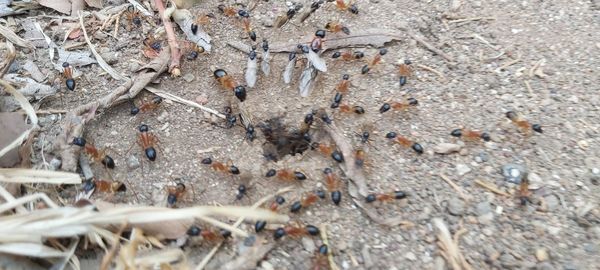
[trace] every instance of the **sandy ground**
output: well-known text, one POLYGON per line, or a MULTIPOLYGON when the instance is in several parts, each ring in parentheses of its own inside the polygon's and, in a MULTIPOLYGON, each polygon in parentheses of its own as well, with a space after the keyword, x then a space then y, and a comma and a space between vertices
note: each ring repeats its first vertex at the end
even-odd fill
MULTIPOLYGON (((371 129, 373 141, 366 146, 368 186, 371 192, 406 191, 409 195, 407 200, 369 206, 382 216, 402 218, 415 224, 411 228, 385 227, 375 224, 350 202, 345 187, 341 204, 337 207, 327 199, 292 218, 302 223, 328 226, 331 246, 336 264, 343 269, 444 269, 449 266, 440 255, 431 219, 441 217, 453 233, 463 228, 467 231, 459 238, 459 247, 473 269, 595 269, 600 267, 599 156, 599 84, 600 15, 597 1, 465 1, 457 11, 451 11, 451 1, 356 0, 360 15, 338 11, 331 3, 319 10, 304 23, 291 22, 280 29, 270 27, 275 17, 286 10, 283 1, 260 2, 251 15, 259 40, 266 38, 272 43, 296 40, 321 28, 329 21, 340 21, 351 29, 409 29, 454 58, 454 64, 426 49, 410 37, 388 44, 384 62, 368 75, 359 75, 363 62, 332 61, 326 51, 329 72, 319 75, 317 87, 308 98, 300 98, 297 92, 297 77, 290 86, 282 83, 281 76, 288 55, 280 53, 273 58, 271 77, 261 76, 245 102, 256 124, 274 116, 284 116, 286 124, 297 125, 310 109, 328 106, 335 93, 334 88, 343 74, 352 74, 352 86, 344 101, 365 107, 365 115, 334 114, 335 122, 355 146, 361 145, 354 132, 371 129), (521 207, 515 193, 518 186, 505 181, 501 171, 506 164, 522 164, 529 172, 536 205, 521 207), (521 112, 529 121, 543 125, 544 133, 527 137, 518 132, 503 115, 510 110, 521 112), (449 135, 450 131, 460 127, 489 131, 492 142, 463 142, 449 135), (420 142, 425 150, 423 156, 389 143, 384 137, 391 130, 420 142), (409 97, 419 99, 419 106, 413 110, 380 114, 377 109, 386 101, 401 100, 409 97), (403 88, 398 85, 397 65, 405 59, 413 60, 414 73, 403 88), (434 154, 432 149, 441 142, 463 145, 461 152, 448 155, 434 154), (498 195, 478 185, 475 181, 491 183, 510 195, 498 195), (470 200, 465 200, 439 175, 445 175, 467 194, 470 200), (416 65, 427 65, 443 74, 443 78, 416 65)), ((289 184, 263 177, 268 168, 292 168, 304 171, 309 178, 284 197, 290 202, 299 199, 302 194, 322 187, 322 168, 331 167, 342 174, 332 161, 312 151, 274 163, 262 157, 263 135, 251 143, 244 141, 244 130, 240 127, 225 129, 215 125, 207 113, 180 104, 166 101, 158 111, 136 117, 129 116, 129 103, 104 112, 86 128, 86 137, 93 138, 96 144, 112 148, 117 164, 112 176, 116 179, 128 179, 141 201, 134 200, 132 194, 114 199, 143 204, 161 204, 156 199, 164 186, 181 177, 195 191, 178 205, 183 206, 198 204, 228 204, 247 205, 289 184), (247 196, 238 201, 235 197, 241 179, 214 172, 199 162, 209 156, 216 160, 231 161, 245 174, 252 174, 247 196), (145 159, 136 143, 136 128, 142 122, 148 124, 161 141, 158 160, 152 164, 145 159), (133 154, 144 166, 132 169, 126 165, 133 154)), ((216 7, 219 1, 206 1, 194 8, 193 12, 216 14, 207 31, 214 39, 213 53, 201 55, 196 61, 183 63, 183 77, 162 76, 159 88, 186 99, 207 98, 206 106, 222 111, 229 102, 231 93, 221 90, 211 75, 215 67, 223 68, 242 82, 247 55, 226 45, 227 40, 249 42, 234 19, 224 17, 216 7)), ((69 109, 107 94, 119 84, 106 75, 98 76, 100 67, 84 67, 75 92, 64 92, 41 107, 69 109)), ((126 75, 146 61, 140 50, 143 37, 149 26, 137 32, 121 31, 119 40, 95 35, 101 52, 114 55, 113 67, 126 75)), ((264 261, 278 269, 309 269, 319 239, 298 241, 290 239, 280 242, 264 261)), ((214 268, 234 254, 234 246, 226 244, 210 265, 214 268)), ((210 244, 190 249, 192 262, 199 261, 210 249, 210 244)), ((49 128, 59 123, 48 116, 43 123, 49 128)), ((375 48, 363 48, 368 58, 378 53, 375 48)), ((46 68, 44 51, 35 64, 46 68)), ((94 168, 100 177, 106 177, 101 167, 94 168)), ((245 224, 242 229, 252 230, 254 224, 245 224)))

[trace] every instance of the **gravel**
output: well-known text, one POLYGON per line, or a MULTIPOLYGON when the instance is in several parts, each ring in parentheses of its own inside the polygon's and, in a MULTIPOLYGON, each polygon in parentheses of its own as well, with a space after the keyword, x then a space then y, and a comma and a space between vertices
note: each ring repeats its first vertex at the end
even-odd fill
POLYGON ((516 184, 520 184, 524 175, 527 171, 525 167, 521 165, 515 164, 507 164, 502 167, 502 175, 504 176, 505 180, 505 181, 516 184))

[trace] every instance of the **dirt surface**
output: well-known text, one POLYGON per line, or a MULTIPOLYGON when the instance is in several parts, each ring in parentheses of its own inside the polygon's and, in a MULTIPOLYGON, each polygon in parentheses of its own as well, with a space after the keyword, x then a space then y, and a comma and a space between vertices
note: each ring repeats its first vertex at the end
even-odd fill
MULTIPOLYGON (((406 200, 366 205, 382 217, 401 217, 415 226, 378 226, 350 201, 345 178, 341 205, 335 206, 328 198, 291 217, 304 224, 327 225, 331 250, 336 264, 342 269, 445 269, 449 267, 440 254, 432 218, 442 218, 452 233, 466 229, 458 239, 460 250, 473 269, 595 269, 600 267, 600 229, 599 186, 600 176, 599 115, 600 19, 598 1, 438 1, 356 0, 360 15, 340 11, 330 2, 303 23, 293 20, 280 29, 271 28, 274 18, 287 10, 284 1, 259 1, 251 16, 259 41, 266 37, 272 44, 297 40, 324 26, 329 21, 339 21, 352 30, 379 28, 396 30, 406 38, 388 44, 384 62, 367 75, 359 74, 363 61, 344 62, 330 59, 331 51, 324 53, 329 71, 320 75, 310 97, 300 98, 297 85, 301 68, 297 68, 292 85, 284 85, 280 76, 287 62, 287 54, 276 54, 271 62, 271 76, 261 75, 244 104, 256 123, 281 115, 287 125, 299 126, 305 114, 316 108, 329 107, 342 74, 351 74, 352 86, 343 101, 366 108, 366 115, 333 113, 334 121, 353 145, 367 150, 366 172, 369 192, 384 193, 401 190, 409 194, 406 200), (518 185, 506 181, 501 169, 508 164, 520 164, 528 170, 533 203, 522 207, 517 197, 518 185), (509 110, 520 111, 530 122, 542 124, 544 134, 522 135, 504 115, 509 110), (464 142, 449 135, 453 129, 462 127, 490 132, 492 142, 464 142), (392 130, 420 143, 426 151, 422 155, 388 142, 384 135, 392 130), (407 111, 379 113, 379 108, 385 101, 398 101, 414 97, 420 105, 407 111), (441 58, 398 29, 408 29, 454 58, 454 63, 441 58), (399 87, 397 65, 405 59, 412 59, 414 72, 405 86, 399 87), (434 147, 443 142, 459 144, 463 148, 457 153, 445 155, 433 154, 434 147), (371 143, 362 146, 355 133, 370 129, 371 143), (496 186, 509 196, 494 193, 474 182, 479 180, 496 186), (469 197, 467 201, 439 175, 444 175, 469 197), (444 78, 417 66, 425 65, 439 71, 444 78), (451 4, 462 2, 455 11, 451 4)), ((164 186, 180 178, 193 190, 177 206, 200 204, 247 205, 290 184, 264 177, 268 169, 290 168, 303 171, 309 177, 288 194, 282 212, 288 213, 289 205, 306 193, 324 187, 322 169, 331 166, 338 175, 344 175, 331 159, 311 150, 275 163, 263 158, 264 136, 259 132, 255 142, 244 141, 245 130, 239 126, 229 129, 206 112, 166 100, 157 111, 132 117, 128 103, 103 112, 86 127, 85 138, 93 138, 95 145, 109 147, 118 166, 111 174, 117 180, 128 179, 129 193, 109 199, 137 204, 164 205, 164 186), (145 122, 161 141, 156 162, 147 161, 137 143, 137 125, 145 122), (200 162, 206 157, 235 164, 242 172, 243 178, 215 172, 200 162), (249 176, 248 195, 236 201, 237 187, 249 176), (142 167, 128 168, 128 159, 137 158, 142 167)), ((213 38, 213 50, 194 61, 183 61, 183 77, 162 76, 156 87, 188 100, 207 98, 206 106, 221 111, 233 100, 231 92, 220 89, 211 72, 220 67, 242 83, 247 55, 225 44, 231 40, 251 44, 236 19, 223 16, 217 9, 218 1, 205 1, 192 9, 195 14, 215 14, 206 30, 213 38)), ((141 54, 142 40, 152 27, 146 22, 142 29, 120 30, 118 39, 111 38, 114 28, 105 33, 95 33, 92 40, 114 68, 127 75, 149 60, 141 54)), ((119 85, 96 65, 79 68, 76 92, 67 92, 63 86, 59 94, 43 103, 40 109, 71 109, 107 94, 119 85)), ((269 253, 261 269, 308 269, 321 239, 285 239, 269 253)), ((226 244, 208 266, 215 268, 235 254, 235 244, 226 244)), ((46 50, 39 50, 33 61, 52 77, 59 73, 50 69, 46 50)), ((213 246, 206 244, 189 249, 191 262, 198 263, 213 246)), ((46 115, 41 120, 50 135, 60 124, 58 115, 46 115)), ((370 60, 377 52, 376 48, 360 48, 370 60)), ((108 177, 101 166, 93 165, 97 177, 108 177)), ((322 131, 314 137, 321 142, 331 142, 322 131)), ((253 222, 241 226, 253 232, 253 222)))

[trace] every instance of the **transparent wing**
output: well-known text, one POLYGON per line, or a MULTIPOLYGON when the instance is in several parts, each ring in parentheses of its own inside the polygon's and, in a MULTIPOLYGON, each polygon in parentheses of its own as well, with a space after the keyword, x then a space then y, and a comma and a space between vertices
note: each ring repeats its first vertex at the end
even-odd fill
POLYGON ((316 69, 320 71, 325 72, 327 71, 327 68, 325 60, 321 58, 318 54, 311 50, 309 50, 308 57, 308 59, 316 69))
POLYGON ((257 79, 257 58, 251 59, 249 58, 247 63, 247 67, 245 75, 245 79, 247 84, 249 87, 253 87, 256 83, 257 79))

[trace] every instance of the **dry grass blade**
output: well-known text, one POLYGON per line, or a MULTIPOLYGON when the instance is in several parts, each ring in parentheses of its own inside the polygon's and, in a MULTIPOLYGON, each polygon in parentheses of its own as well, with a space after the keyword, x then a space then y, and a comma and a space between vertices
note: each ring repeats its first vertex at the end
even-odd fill
POLYGON ((11 42, 20 47, 23 47, 28 48, 33 50, 35 48, 32 43, 28 41, 23 39, 17 35, 10 29, 2 25, 0 25, 0 35, 4 36, 7 40, 11 42))
POLYGON ((9 243, 5 244, 0 244, 0 252, 5 253, 23 256, 37 257, 40 258, 64 257, 68 254, 59 250, 48 247, 40 244, 30 243, 9 243))
POLYGON ((201 110, 212 114, 220 118, 225 119, 226 119, 226 116, 213 109, 203 106, 195 102, 187 100, 166 92, 152 87, 145 87, 145 89, 163 98, 171 100, 180 103, 197 108, 201 109, 201 110))
POLYGON ((458 194, 461 198, 467 202, 470 201, 471 197, 469 195, 465 194, 464 190, 456 184, 445 175, 441 173, 438 175, 453 188, 458 194))
POLYGON ((434 218, 433 223, 436 228, 438 232, 437 236, 438 240, 438 245, 441 249, 442 255, 452 267, 452 269, 457 270, 465 269, 466 270, 472 270, 471 266, 467 263, 458 246, 457 239, 460 234, 465 233, 460 229, 456 236, 456 240, 452 237, 446 225, 441 218, 434 218))
POLYGON ((33 108, 25 96, 19 92, 7 82, 0 79, 0 85, 4 87, 5 91, 14 96, 21 106, 23 110, 27 113, 32 125, 30 129, 29 129, 24 132, 11 143, 2 149, 0 151, 0 157, 4 156, 7 152, 18 146, 27 139, 32 131, 38 128, 38 118, 33 108))
POLYGON ((11 42, 7 41, 4 46, 6 47, 7 51, 7 53, 4 59, 0 63, 0 78, 2 78, 7 72, 10 66, 14 60, 16 56, 16 52, 15 48, 11 42))
POLYGON ((333 258, 333 246, 329 244, 327 233, 327 226, 328 225, 324 224, 320 227, 320 236, 322 240, 323 244, 327 246, 329 250, 328 254, 327 254, 329 266, 331 270, 339 270, 339 268, 335 262, 333 258))
POLYGON ((95 49, 94 45, 91 42, 86 31, 83 19, 83 14, 79 12, 79 16, 80 26, 83 32, 85 40, 99 65, 109 74, 115 79, 118 80, 128 80, 128 78, 120 74, 109 65, 100 55, 95 49))
POLYGON ((81 179, 79 175, 74 173, 55 171, 44 170, 24 169, 9 168, 7 169, 0 169, 0 182, 21 183, 36 183, 59 184, 81 184, 81 179))

